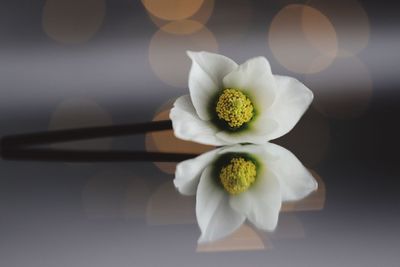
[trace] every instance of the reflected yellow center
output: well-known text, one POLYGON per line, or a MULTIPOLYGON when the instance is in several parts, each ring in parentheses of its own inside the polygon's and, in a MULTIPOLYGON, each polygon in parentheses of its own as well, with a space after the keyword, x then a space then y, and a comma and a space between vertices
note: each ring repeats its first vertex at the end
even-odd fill
POLYGON ((235 195, 246 191, 254 182, 256 178, 257 171, 256 170, 256 165, 251 161, 245 159, 241 157, 231 159, 230 163, 226 165, 221 169, 219 177, 222 184, 226 191, 231 194, 235 195))
POLYGON ((216 111, 218 118, 226 122, 230 127, 234 128, 238 128, 251 120, 254 114, 254 109, 253 105, 251 101, 244 93, 237 89, 232 89, 228 88, 223 90, 223 93, 219 97, 216 107, 216 111))

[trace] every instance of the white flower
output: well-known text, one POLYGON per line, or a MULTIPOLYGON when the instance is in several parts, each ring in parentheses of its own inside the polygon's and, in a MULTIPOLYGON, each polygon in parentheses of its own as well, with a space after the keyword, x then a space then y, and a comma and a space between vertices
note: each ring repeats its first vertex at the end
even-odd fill
POLYGON ((197 157, 178 164, 175 175, 174 183, 179 192, 186 195, 196 195, 196 214, 201 233, 200 242, 210 242, 224 237, 230 234, 240 227, 246 218, 259 229, 270 231, 274 230, 277 224, 282 201, 295 201, 305 197, 311 192, 317 189, 317 183, 310 173, 292 153, 284 148, 271 143, 260 145, 242 145, 228 146, 213 150, 197 157))
POLYGON ((189 85, 190 95, 185 95, 177 99, 170 114, 175 134, 178 138, 216 146, 240 143, 248 143, 261 144, 284 135, 292 129, 312 102, 313 94, 309 89, 296 79, 272 74, 269 63, 265 57, 258 57, 251 59, 240 65, 225 56, 206 52, 187 52, 192 61, 192 65, 189 76, 189 85))

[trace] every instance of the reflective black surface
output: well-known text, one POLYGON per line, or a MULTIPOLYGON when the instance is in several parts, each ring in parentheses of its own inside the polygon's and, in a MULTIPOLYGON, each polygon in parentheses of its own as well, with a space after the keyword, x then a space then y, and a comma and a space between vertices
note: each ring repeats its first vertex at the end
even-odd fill
MULTIPOLYGON (((399 52, 400 42, 399 21, 395 4, 366 1, 294 1, 308 6, 288 6, 293 1, 192 1, 178 13, 155 13, 161 16, 189 16, 195 23, 170 24, 156 17, 151 19, 141 1, 70 1, 77 6, 67 7, 63 0, 45 1, 17 1, 1 3, 0 68, 0 136, 28 132, 134 123, 166 119, 173 99, 188 92, 186 84, 189 61, 183 51, 188 49, 217 51, 241 62, 251 57, 261 55, 269 58, 273 73, 294 76, 314 90, 315 102, 293 131, 275 142, 291 150, 319 179, 322 189, 301 203, 286 204, 281 214, 278 229, 273 233, 262 233, 247 225, 230 239, 208 246, 197 246, 199 234, 194 212, 195 198, 179 196, 172 183, 174 163, 130 162, 77 163, 36 161, 0 161, 0 266, 13 266, 241 266, 399 266, 400 189, 398 164, 399 136, 399 52), (300 14, 306 21, 300 30, 291 19, 300 14), (275 35, 282 32, 290 32, 288 36, 275 35)), ((125 137, 117 137, 51 146, 58 149, 82 149, 148 151, 198 154, 211 148, 177 141, 169 132, 125 137)))

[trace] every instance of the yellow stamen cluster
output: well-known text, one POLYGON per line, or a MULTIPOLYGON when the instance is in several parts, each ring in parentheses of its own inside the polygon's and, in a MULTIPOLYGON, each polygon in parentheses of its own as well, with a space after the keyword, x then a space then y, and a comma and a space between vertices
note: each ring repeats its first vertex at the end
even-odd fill
POLYGON ((253 113, 254 108, 252 103, 250 99, 244 94, 240 90, 234 89, 225 89, 219 98, 216 107, 216 111, 218 118, 225 121, 230 127, 234 128, 238 128, 251 120, 254 114, 253 113))
POLYGON ((241 157, 237 157, 232 159, 231 159, 230 163, 225 166, 221 169, 219 177, 222 184, 226 191, 233 195, 241 193, 247 190, 254 182, 256 178, 256 165, 251 161, 245 159, 241 157))

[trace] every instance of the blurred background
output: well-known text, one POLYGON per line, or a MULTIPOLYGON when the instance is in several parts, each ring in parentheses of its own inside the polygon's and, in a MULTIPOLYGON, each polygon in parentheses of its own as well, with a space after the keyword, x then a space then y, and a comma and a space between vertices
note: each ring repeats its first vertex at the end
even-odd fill
MULTIPOLYGON (((167 119, 169 110, 175 98, 188 93, 187 80, 190 64, 185 50, 202 50, 224 54, 239 63, 256 56, 267 56, 274 74, 294 76, 314 91, 315 101, 292 132, 274 142, 291 150, 313 173, 320 184, 320 189, 305 200, 284 205, 277 232, 264 234, 246 224, 229 239, 206 246, 197 246, 199 232, 195 219, 193 198, 180 196, 172 185, 175 163, 65 163, 0 161, 0 266, 97 266, 375 266, 398 267, 400 229, 399 137, 400 95, 400 19, 396 2, 315 0, 301 1, 279 0, 262 1, 250 0, 15 0, 0 2, 0 135, 102 125, 113 125, 167 119)), ((176 140, 171 131, 144 135, 53 145, 59 147, 93 149, 136 149, 152 151, 201 153, 212 148, 176 140)))

